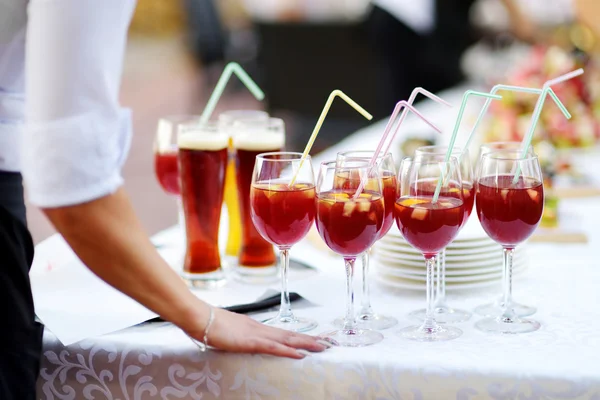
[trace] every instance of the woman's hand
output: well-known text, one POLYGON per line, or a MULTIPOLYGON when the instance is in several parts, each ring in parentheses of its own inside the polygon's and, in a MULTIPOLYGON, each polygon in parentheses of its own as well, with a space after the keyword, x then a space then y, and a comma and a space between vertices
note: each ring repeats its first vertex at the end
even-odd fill
MULTIPOLYGON (((282 330, 264 325, 246 316, 230 312, 222 309, 214 308, 214 320, 208 334, 208 345, 221 350, 240 353, 266 354, 297 359, 303 359, 306 354, 305 350, 312 352, 321 352, 327 348, 323 341, 311 336, 282 330)), ((204 329, 200 332, 188 332, 195 340, 204 341, 204 329)))

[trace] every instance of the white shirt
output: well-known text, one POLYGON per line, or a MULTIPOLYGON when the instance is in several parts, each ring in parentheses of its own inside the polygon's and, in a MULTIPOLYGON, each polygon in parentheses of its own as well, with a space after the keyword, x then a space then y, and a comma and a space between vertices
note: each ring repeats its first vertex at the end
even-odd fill
POLYGON ((416 32, 422 34, 428 33, 433 29, 435 22, 435 0, 373 0, 374 4, 385 10, 416 32))
POLYGON ((128 27, 135 7, 135 0, 0 0, 0 171, 22 171, 31 203, 43 207, 53 207, 71 205, 93 200, 114 192, 123 182, 120 171, 129 149, 131 134, 130 111, 119 107, 118 96, 128 27))

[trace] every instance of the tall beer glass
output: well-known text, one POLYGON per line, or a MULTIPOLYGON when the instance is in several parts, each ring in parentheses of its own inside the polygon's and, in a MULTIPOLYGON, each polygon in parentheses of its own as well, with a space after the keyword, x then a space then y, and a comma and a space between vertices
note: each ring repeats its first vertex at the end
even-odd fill
POLYGON ((178 140, 181 183, 181 196, 183 204, 187 237, 186 248, 183 270, 183 276, 191 285, 199 287, 213 287, 224 283, 224 277, 222 269, 218 243, 219 227, 224 191, 225 174, 228 160, 228 136, 219 130, 215 124, 190 123, 179 127, 178 140))
POLYGON ((231 151, 226 173, 224 198, 227 209, 228 217, 228 236, 225 254, 231 264, 237 264, 237 259, 241 245, 241 239, 242 235, 238 196, 236 185, 235 162, 232 144, 232 137, 235 133, 233 125, 237 121, 268 121, 269 117, 267 112, 256 110, 231 110, 220 114, 218 119, 219 129, 230 136, 229 147, 231 151))
POLYGON ((240 264, 234 268, 239 276, 246 280, 262 280, 266 278, 276 278, 277 273, 275 252, 272 244, 265 240, 256 229, 253 223, 251 215, 250 192, 255 161, 258 154, 268 152, 278 152, 283 150, 285 142, 285 130, 284 123, 281 119, 271 118, 267 121, 239 121, 234 124, 233 146, 235 150, 235 159, 236 177, 242 225, 242 242, 238 260, 240 264))

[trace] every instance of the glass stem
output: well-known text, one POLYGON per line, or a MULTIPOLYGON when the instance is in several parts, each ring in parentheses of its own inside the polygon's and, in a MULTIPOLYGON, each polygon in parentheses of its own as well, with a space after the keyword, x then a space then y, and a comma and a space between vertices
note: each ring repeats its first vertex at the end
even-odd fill
POLYGON ((346 275, 347 303, 346 314, 343 329, 347 331, 356 329, 356 323, 354 311, 354 294, 353 285, 355 257, 350 257, 348 258, 344 258, 345 262, 346 275))
POLYGON ((445 248, 436 256, 437 266, 437 286, 435 304, 435 308, 442 308, 446 307, 446 291, 445 284, 446 262, 446 250, 445 248))
POLYGON ((503 247, 503 269, 504 271, 503 276, 504 280, 503 285, 504 289, 503 298, 503 314, 501 318, 505 320, 510 319, 514 319, 516 316, 512 307, 512 275, 514 248, 503 247))
POLYGON ((369 255, 370 249, 362 253, 362 295, 360 315, 361 317, 373 315, 373 312, 370 301, 370 294, 368 277, 369 273, 369 255))
POLYGON ((293 319, 294 317, 292 313, 288 287, 289 256, 289 248, 280 248, 281 268, 281 298, 279 316, 280 319, 293 319))
POLYGON ((186 238, 185 217, 184 212, 183 203, 180 195, 176 197, 177 201, 178 223, 178 228, 179 226, 180 233, 184 241, 186 238))
POLYGON ((429 331, 433 330, 437 327, 437 323, 435 322, 434 315, 434 270, 436 266, 436 256, 431 256, 429 257, 425 257, 427 274, 426 277, 426 299, 427 303, 425 320, 422 326, 422 328, 429 331))

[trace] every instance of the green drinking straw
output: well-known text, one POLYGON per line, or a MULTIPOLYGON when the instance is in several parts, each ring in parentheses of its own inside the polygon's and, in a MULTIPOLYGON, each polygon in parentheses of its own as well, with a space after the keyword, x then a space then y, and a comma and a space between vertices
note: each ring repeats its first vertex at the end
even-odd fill
MULTIPOLYGON (((468 100, 470 96, 474 96, 483 97, 490 99, 500 100, 502 97, 494 94, 479 92, 471 90, 464 91, 462 102, 458 114, 445 158, 445 162, 448 163, 450 159, 454 145, 466 106, 468 100)), ((442 179, 439 179, 437 185, 432 201, 433 205, 437 202, 442 186, 442 179)), ((442 176, 444 175, 442 172, 442 176)))
MULTIPOLYGON (((508 85, 499 84, 494 86, 490 92, 492 94, 496 94, 500 90, 519 92, 525 93, 540 94, 542 93, 542 89, 521 87, 508 85)), ((469 148, 470 145, 475 135, 474 134, 487 111, 491 103, 492 99, 486 99, 486 101, 476 120, 467 140, 463 148, 469 148)), ((549 94, 563 114, 567 119, 571 119, 571 115, 552 89, 549 87, 549 94)))
MULTIPOLYGON (((525 159, 527 156, 527 152, 532 140, 546 98, 551 89, 551 86, 555 84, 560 83, 578 76, 584 73, 584 70, 580 68, 551 80, 546 81, 543 86, 541 95, 539 97, 532 115, 530 126, 528 132, 524 137, 521 156, 520 159, 525 159)), ((512 184, 517 184, 518 182, 521 171, 521 166, 518 162, 512 184)))
POLYGON ((208 122, 215 108, 217 103, 221 96, 232 74, 237 75, 239 79, 243 82, 248 89, 254 96, 254 97, 260 101, 264 99, 265 95, 263 91, 258 86, 242 68, 237 62, 230 62, 225 68, 203 111, 200 118, 200 122, 204 124, 208 122))

